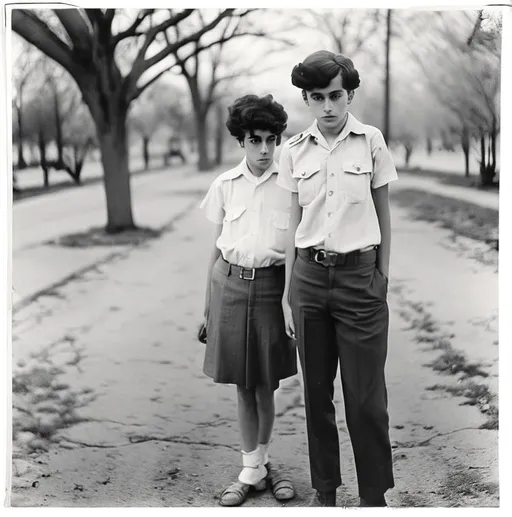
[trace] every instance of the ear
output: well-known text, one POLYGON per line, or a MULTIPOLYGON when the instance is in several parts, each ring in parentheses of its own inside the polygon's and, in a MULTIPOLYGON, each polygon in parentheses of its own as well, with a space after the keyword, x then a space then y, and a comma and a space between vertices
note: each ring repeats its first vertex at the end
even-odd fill
POLYGON ((305 103, 305 104, 309 106, 309 102, 307 97, 307 93, 306 90, 302 90, 302 96, 305 103))
POLYGON ((353 99, 355 94, 355 90, 351 90, 348 94, 348 104, 350 104, 351 103, 353 99))
POLYGON ((238 141, 241 148, 244 148, 245 147, 244 142, 243 140, 240 140, 238 141))

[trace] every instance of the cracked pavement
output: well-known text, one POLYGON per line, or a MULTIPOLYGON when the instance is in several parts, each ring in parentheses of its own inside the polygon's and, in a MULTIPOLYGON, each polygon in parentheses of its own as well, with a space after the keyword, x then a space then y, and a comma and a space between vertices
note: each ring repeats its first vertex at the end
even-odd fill
MULTIPOLYGON (((216 385, 202 373, 204 346, 195 339, 201 319, 206 273, 208 226, 194 208, 177 220, 162 236, 96 266, 15 312, 13 327, 13 468, 11 505, 22 506, 215 506, 220 491, 237 477, 240 467, 239 438, 236 417, 236 393, 232 386, 216 385)), ((394 208, 393 213, 394 234, 390 294, 391 321, 387 373, 396 486, 387 496, 390 506, 498 506, 497 430, 481 429, 487 418, 477 406, 464 404, 464 399, 430 387, 441 383, 458 384, 460 376, 438 373, 428 366, 441 352, 417 337, 425 334, 449 340, 455 350, 461 350, 489 376, 482 380, 497 394, 497 282, 495 266, 480 263, 466 253, 454 251, 450 233, 427 223, 411 220, 405 210, 394 208), (427 311, 434 328, 409 324, 427 311), (473 289, 478 289, 480 300, 474 300, 473 289)), ((285 506, 306 506, 311 493, 300 374, 283 382, 276 399, 276 420, 270 453, 275 466, 288 469, 298 495, 285 506)), ((345 426, 339 378, 336 385, 337 418, 339 425, 344 484, 338 491, 338 505, 352 506, 358 503, 355 473, 348 433, 345 426)), ((249 499, 244 506, 281 506, 268 491, 249 499)))

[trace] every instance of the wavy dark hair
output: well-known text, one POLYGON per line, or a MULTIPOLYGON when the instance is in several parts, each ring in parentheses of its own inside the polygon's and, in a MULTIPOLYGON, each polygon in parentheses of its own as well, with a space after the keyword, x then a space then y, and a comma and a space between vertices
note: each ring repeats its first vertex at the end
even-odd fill
POLYGON ((282 105, 273 100, 273 96, 269 94, 262 97, 255 95, 246 95, 240 98, 236 99, 232 105, 228 107, 229 116, 226 125, 231 135, 235 137, 239 142, 243 142, 247 131, 251 133, 255 130, 260 130, 269 131, 277 136, 276 144, 279 145, 281 141, 281 135, 286 128, 288 116, 282 105))
POLYGON ((355 90, 360 84, 359 72, 355 69, 352 60, 341 54, 335 54, 328 51, 322 50, 310 54, 304 61, 293 68, 291 76, 292 84, 301 89, 307 91, 317 88, 325 88, 335 76, 341 73, 343 88, 349 91, 355 90))

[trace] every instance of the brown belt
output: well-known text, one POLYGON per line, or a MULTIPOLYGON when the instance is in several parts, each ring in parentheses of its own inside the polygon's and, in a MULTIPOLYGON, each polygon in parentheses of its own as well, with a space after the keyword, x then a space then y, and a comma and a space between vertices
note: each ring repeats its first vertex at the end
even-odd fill
POLYGON ((376 250, 379 246, 375 246, 370 248, 366 248, 363 250, 356 250, 346 253, 337 253, 324 250, 319 250, 315 248, 308 248, 304 249, 298 248, 298 255, 306 260, 323 265, 324 267, 347 266, 354 266, 358 265, 362 254, 371 252, 376 250))

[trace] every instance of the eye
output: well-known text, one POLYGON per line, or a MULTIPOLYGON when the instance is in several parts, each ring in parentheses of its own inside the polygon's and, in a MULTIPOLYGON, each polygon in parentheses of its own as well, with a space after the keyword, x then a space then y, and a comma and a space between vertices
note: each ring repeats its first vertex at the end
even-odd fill
POLYGON ((341 98, 342 96, 342 94, 340 93, 336 93, 331 96, 331 100, 337 100, 341 98))
POLYGON ((250 143, 254 145, 258 144, 260 142, 258 141, 260 140, 256 139, 253 138, 249 140, 250 143))

